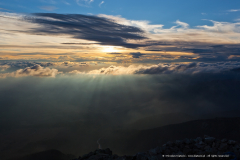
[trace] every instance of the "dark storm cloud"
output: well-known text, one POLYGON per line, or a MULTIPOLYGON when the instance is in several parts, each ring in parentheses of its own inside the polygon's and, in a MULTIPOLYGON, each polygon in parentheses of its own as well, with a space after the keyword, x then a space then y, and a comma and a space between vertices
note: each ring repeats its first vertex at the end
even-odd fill
POLYGON ((130 56, 131 54, 133 58, 139 58, 144 55, 145 55, 147 54, 143 54, 139 52, 135 53, 130 53, 130 56))
POLYGON ((147 39, 141 35, 145 32, 140 29, 136 27, 123 25, 117 23, 112 20, 100 17, 76 14, 67 14, 45 13, 36 13, 34 18, 26 17, 25 20, 34 23, 41 25, 41 27, 33 29, 27 32, 32 34, 55 35, 69 35, 74 38, 79 39, 84 39, 98 42, 103 45, 122 46, 128 48, 135 48, 145 46, 145 45, 129 43, 125 40, 136 40, 147 39))

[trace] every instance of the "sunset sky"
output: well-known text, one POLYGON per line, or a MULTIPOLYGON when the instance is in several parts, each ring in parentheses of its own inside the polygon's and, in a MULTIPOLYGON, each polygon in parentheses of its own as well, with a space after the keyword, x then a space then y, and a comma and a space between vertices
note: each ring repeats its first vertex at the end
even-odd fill
MULTIPOLYGON (((153 73, 162 73, 161 68, 172 72, 179 71, 175 67, 182 67, 182 71, 197 72, 204 70, 214 70, 234 68, 239 66, 238 62, 240 58, 239 52, 240 48, 239 44, 240 40, 240 2, 236 0, 229 1, 223 0, 204 0, 200 1, 196 0, 159 0, 145 1, 107 0, 103 1, 97 0, 33 0, 29 1, 25 0, 5 0, 0 2, 0 55, 2 72, 1 77, 11 76, 5 73, 22 63, 21 67, 32 67, 29 63, 34 64, 38 63, 39 67, 44 67, 57 68, 57 70, 49 69, 49 72, 43 75, 55 76, 61 72, 82 73, 112 73, 116 74, 131 73, 144 73, 146 69, 159 68, 153 73), (104 67, 104 71, 100 69, 104 67)), ((11 75, 30 74, 19 71, 11 75)), ((37 75, 40 73, 34 73, 31 75, 37 75)), ((44 70, 47 68, 37 68, 44 70)))
MULTIPOLYGON (((224 117, 226 113, 231 116, 235 116, 239 112, 240 100, 240 0, 234 0, 0 0, 0 142, 0 157, 8 158, 15 155, 24 155, 51 149, 56 149, 79 156, 97 149, 97 140, 102 137, 101 146, 113 148, 114 153, 125 154, 128 149, 120 146, 111 139, 120 140, 118 136, 125 130, 137 129, 142 130, 180 122, 206 118, 224 117), (108 147, 106 141, 113 142, 108 147)), ((127 143, 127 137, 122 137, 127 143)))

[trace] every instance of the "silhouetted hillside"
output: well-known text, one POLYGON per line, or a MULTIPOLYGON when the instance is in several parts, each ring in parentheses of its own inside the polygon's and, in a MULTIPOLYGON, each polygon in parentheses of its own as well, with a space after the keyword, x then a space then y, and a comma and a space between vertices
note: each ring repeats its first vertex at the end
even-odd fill
POLYGON ((61 152, 57 150, 56 150, 52 149, 54 150, 49 150, 29 155, 18 158, 13 158, 9 160, 69 160, 75 158, 73 155, 68 155, 64 154, 61 152))
POLYGON ((169 125, 157 128, 145 130, 140 131, 133 136, 131 143, 130 141, 128 147, 132 152, 133 153, 139 151, 143 151, 156 147, 165 143, 168 141, 174 141, 180 139, 189 138, 200 137, 204 135, 208 135, 213 136, 219 139, 227 138, 229 139, 233 139, 239 141, 240 141, 240 117, 236 117, 238 118, 219 118, 211 119, 197 120, 176 124, 169 125))
MULTIPOLYGON (((100 141, 103 148, 110 148, 116 154, 120 156, 127 155, 132 156, 139 152, 144 152, 151 149, 156 147, 161 146, 169 141, 174 141, 187 138, 192 139, 198 137, 203 137, 204 135, 208 135, 217 139, 222 139, 226 138, 235 140, 239 142, 240 140, 240 117, 235 118, 221 118, 209 119, 197 120, 176 124, 169 125, 152 129, 142 130, 121 130, 114 132, 115 134, 109 137, 104 137, 100 141)), ((64 160, 69 157, 61 152, 52 150, 52 151, 42 152, 19 158, 15 160, 30 160, 35 157, 48 156, 46 157, 52 156, 51 160, 54 160, 55 157, 60 160, 64 160), (59 159, 60 156, 63 159, 59 159)), ((74 154, 77 156, 85 154, 91 151, 83 152, 87 149, 83 148, 79 150, 79 154, 74 154)), ((93 147, 97 148, 96 140, 94 145, 93 143, 93 147)), ((72 153, 68 152, 64 151, 66 153, 72 153)), ((39 160, 35 158, 34 160, 39 160)))

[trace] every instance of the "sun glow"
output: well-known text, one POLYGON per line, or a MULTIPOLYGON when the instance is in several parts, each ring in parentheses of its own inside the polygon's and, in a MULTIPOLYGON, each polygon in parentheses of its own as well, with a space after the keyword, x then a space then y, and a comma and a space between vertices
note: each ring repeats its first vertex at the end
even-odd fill
POLYGON ((111 53, 115 52, 119 52, 118 51, 115 47, 111 46, 105 46, 102 51, 105 52, 111 53))

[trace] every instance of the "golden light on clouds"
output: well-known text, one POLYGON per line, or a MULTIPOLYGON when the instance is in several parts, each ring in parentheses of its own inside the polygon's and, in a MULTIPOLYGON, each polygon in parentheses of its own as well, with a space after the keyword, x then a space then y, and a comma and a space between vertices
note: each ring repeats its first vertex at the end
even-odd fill
POLYGON ((116 52, 120 52, 119 51, 116 47, 112 46, 104 46, 102 50, 102 52, 112 53, 116 52))
MULTIPOLYGON (((117 35, 111 35, 116 32, 114 30, 108 34, 103 34, 104 28, 99 28, 99 30, 92 30, 93 37, 86 34, 81 36, 82 30, 79 24, 79 37, 73 34, 69 28, 65 26, 59 26, 59 28, 63 33, 48 32, 44 28, 39 28, 39 24, 32 23, 31 21, 24 21, 21 14, 0 13, 0 22, 5 25, 0 26, 0 59, 42 59, 71 60, 86 59, 90 60, 95 59, 102 61, 122 62, 128 60, 132 62, 137 62, 146 60, 149 61, 174 60, 179 59, 190 60, 201 58, 208 58, 206 59, 217 57, 221 54, 220 58, 225 56, 229 59, 239 58, 235 53, 239 51, 240 33, 239 21, 232 23, 211 21, 212 25, 207 25, 191 27, 187 23, 177 20, 171 28, 164 28, 162 24, 154 25, 147 21, 136 21, 130 20, 120 17, 104 15, 99 15, 99 17, 103 17, 111 19, 120 25, 121 24, 139 28, 145 32, 142 33, 145 38, 141 39, 133 38, 140 35, 136 34, 131 34, 126 31, 117 30, 117 35), (121 36, 127 34, 129 37, 122 38, 121 36), (40 33, 41 29, 42 29, 46 32, 40 33), (94 37, 97 37, 95 42, 94 37)), ((105 25, 106 28, 111 26, 105 25)), ((73 23, 62 21, 71 24, 73 23)), ((52 26, 52 23, 47 24, 52 26)), ((90 18, 93 22, 95 20, 90 18)))

